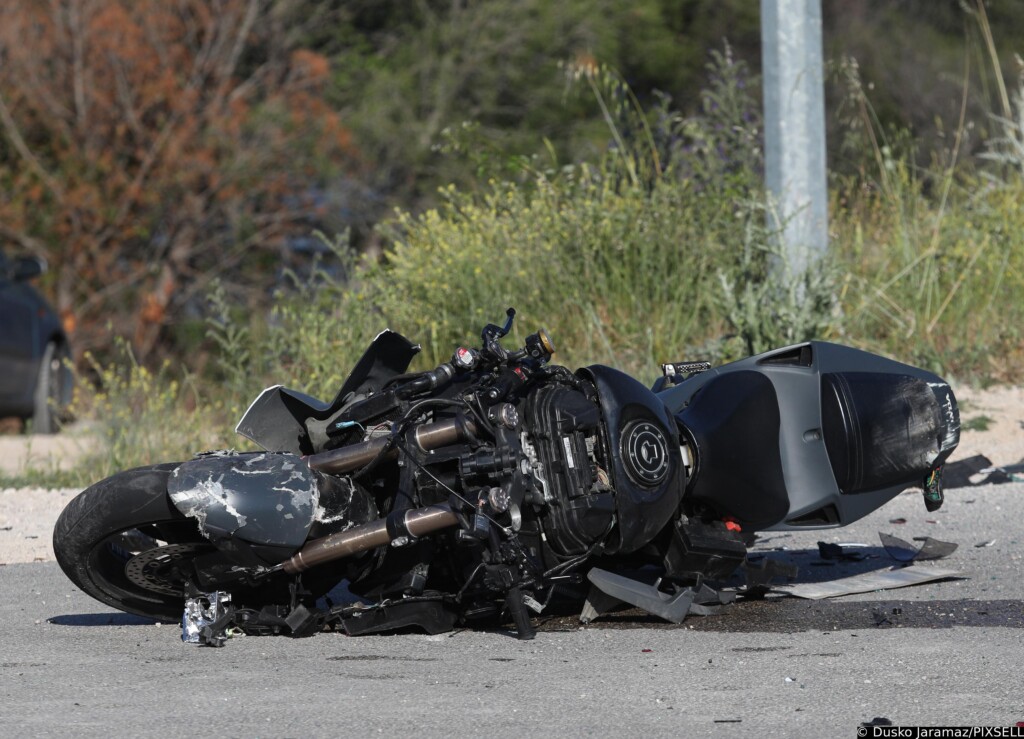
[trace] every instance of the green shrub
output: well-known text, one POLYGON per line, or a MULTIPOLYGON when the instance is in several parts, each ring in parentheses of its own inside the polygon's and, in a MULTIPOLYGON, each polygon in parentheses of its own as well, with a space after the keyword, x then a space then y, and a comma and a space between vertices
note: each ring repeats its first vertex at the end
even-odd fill
POLYGON ((168 461, 187 459, 197 452, 229 445, 224 426, 225 410, 230 401, 214 392, 204 393, 190 372, 167 361, 155 371, 139 364, 125 342, 119 342, 120 362, 102 366, 86 355, 96 378, 94 383, 79 380, 73 407, 75 416, 95 419, 96 436, 71 478, 83 485, 122 469, 168 461))
POLYGON ((1024 375, 1024 209, 1024 180, 1012 172, 1002 179, 960 173, 951 163, 936 174, 915 170, 910 155, 879 148, 864 155, 879 173, 834 183, 830 255, 806 276, 786 276, 765 223, 766 200, 760 189, 762 165, 753 84, 727 53, 718 56, 702 115, 684 120, 666 106, 643 112, 617 77, 599 68, 580 75, 598 100, 613 143, 599 162, 541 171, 536 160, 516 160, 517 177, 488 179, 470 191, 444 187, 438 207, 421 214, 400 212, 379 230, 386 244, 383 260, 360 262, 350 254, 345 237, 331 243, 343 270, 318 270, 279 293, 269 315, 247 313, 214 291, 208 335, 214 358, 201 379, 170 365, 152 373, 126 356, 121 366, 95 368, 100 388, 87 404, 105 434, 102 453, 87 464, 92 478, 121 468, 182 457, 207 448, 241 443, 229 430, 249 401, 267 384, 280 382, 329 401, 374 334, 388 326, 425 347, 415 366, 423 369, 447 360, 458 344, 477 344, 482 325, 501 320, 508 305, 520 311, 511 343, 544 325, 559 349, 554 361, 571 366, 607 363, 650 381, 660 361, 707 359, 717 362, 814 337, 832 338, 939 371, 956 379, 1019 381, 1024 375))

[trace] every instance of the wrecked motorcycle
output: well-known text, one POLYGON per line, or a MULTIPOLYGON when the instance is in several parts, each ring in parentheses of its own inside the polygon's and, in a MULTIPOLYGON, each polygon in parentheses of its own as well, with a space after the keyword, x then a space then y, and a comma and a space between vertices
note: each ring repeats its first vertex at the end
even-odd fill
POLYGON ((56 557, 65 574, 87 594, 122 611, 183 624, 183 639, 219 646, 230 633, 309 635, 330 626, 358 635, 416 628, 437 634, 460 624, 512 622, 519 638, 534 636, 531 612, 583 606, 584 621, 625 602, 677 623, 690 613, 709 613, 729 598, 709 586, 746 567, 747 548, 757 531, 840 527, 861 518, 912 485, 922 486, 929 511, 942 504, 941 467, 959 441, 959 408, 948 384, 929 372, 845 346, 812 340, 714 368, 705 362, 668 363, 652 390, 619 370, 597 364, 574 371, 549 363, 555 348, 543 329, 529 336, 521 348, 507 349, 499 341, 512 329, 513 309, 503 326, 486 325, 479 348, 459 347, 450 360, 427 372, 406 371, 419 347, 391 330, 378 334, 331 404, 276 385, 262 392, 235 428, 266 452, 208 451, 188 461, 123 471, 86 489, 62 512, 53 535, 56 557))

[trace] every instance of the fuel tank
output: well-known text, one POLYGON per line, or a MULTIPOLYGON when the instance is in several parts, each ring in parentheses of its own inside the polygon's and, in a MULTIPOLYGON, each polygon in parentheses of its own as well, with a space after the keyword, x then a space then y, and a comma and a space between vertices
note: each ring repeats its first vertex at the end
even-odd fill
POLYGON ((593 365, 578 371, 578 375, 591 381, 597 389, 607 437, 618 522, 619 542, 606 549, 609 553, 634 551, 650 542, 674 516, 678 508, 686 483, 677 424, 659 397, 641 383, 621 371, 601 365, 593 365))
POLYGON ((734 518, 748 530, 822 528, 846 525, 871 512, 910 486, 919 485, 945 462, 958 443, 960 423, 957 403, 950 385, 933 373, 849 347, 815 341, 776 350, 703 372, 657 394, 676 418, 695 454, 695 466, 686 493, 687 503, 734 518))

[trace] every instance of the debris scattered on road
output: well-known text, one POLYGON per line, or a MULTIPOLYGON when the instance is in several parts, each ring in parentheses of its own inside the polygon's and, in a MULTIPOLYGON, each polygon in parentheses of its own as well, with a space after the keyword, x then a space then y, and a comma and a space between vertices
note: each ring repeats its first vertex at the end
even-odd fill
POLYGON ((874 608, 872 613, 876 626, 882 626, 887 625, 896 626, 900 626, 900 618, 902 615, 902 608, 898 607, 893 607, 890 612, 880 608, 874 608))
POLYGON ((875 726, 892 726, 893 722, 889 719, 884 717, 875 717, 870 722, 861 722, 860 727, 865 728, 869 728, 875 726))
POLYGON ((868 555, 860 549, 867 548, 867 544, 857 542, 837 543, 836 544, 819 541, 818 544, 819 554, 823 560, 832 560, 863 561, 868 555))
POLYGON ((773 591, 783 593, 802 598, 816 600, 859 593, 898 588, 960 576, 957 570, 935 567, 896 566, 891 568, 825 582, 813 583, 803 583, 773 587, 773 591))
POLYGON ((921 547, 917 548, 912 544, 889 534, 879 532, 880 540, 886 551, 892 558, 900 562, 912 562, 943 558, 949 556, 958 548, 958 543, 946 542, 930 537, 918 537, 914 539, 923 542, 921 547))
POLYGON ((993 546, 996 542, 996 539, 992 539, 975 544, 975 548, 984 548, 993 546))

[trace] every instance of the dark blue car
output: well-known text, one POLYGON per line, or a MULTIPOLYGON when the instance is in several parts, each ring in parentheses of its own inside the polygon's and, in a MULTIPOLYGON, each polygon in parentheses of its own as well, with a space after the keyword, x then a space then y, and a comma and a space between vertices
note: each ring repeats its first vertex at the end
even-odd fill
POLYGON ((31 257, 9 259, 0 251, 0 417, 18 417, 32 420, 31 429, 37 433, 54 433, 71 399, 72 377, 65 360, 70 356, 67 339, 57 316, 49 305, 28 282, 46 269, 42 260, 31 257))

